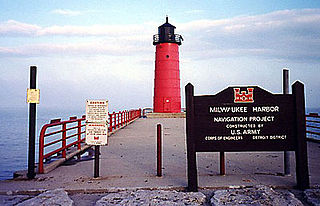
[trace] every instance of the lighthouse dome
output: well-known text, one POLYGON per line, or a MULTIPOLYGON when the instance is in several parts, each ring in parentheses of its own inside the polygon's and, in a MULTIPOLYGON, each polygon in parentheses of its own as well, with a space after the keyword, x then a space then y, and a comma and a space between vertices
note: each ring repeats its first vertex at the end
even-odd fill
POLYGON ((166 23, 165 23, 158 27, 158 34, 154 35, 153 44, 155 45, 161 43, 176 43, 180 45, 181 45, 182 38, 181 35, 173 33, 176 27, 169 23, 168 21, 168 17, 166 17, 166 23))

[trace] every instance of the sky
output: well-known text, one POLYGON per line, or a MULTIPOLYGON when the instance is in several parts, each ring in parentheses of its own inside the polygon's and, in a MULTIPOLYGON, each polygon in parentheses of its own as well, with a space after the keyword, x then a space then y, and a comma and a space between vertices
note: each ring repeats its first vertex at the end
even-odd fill
POLYGON ((182 107, 184 107, 184 86, 190 82, 195 86, 195 95, 214 94, 229 86, 257 85, 273 93, 282 93, 282 68, 289 68, 290 85, 298 80, 305 84, 306 104, 307 108, 320 108, 320 0, 248 0, 236 1, 226 0, 196 1, 186 0, 182 1, 124 0, 113 1, 105 0, 88 1, 80 0, 52 0, 48 1, 38 0, 0 0, 0 84, 1 88, 0 99, 0 107, 26 107, 26 91, 29 86, 29 67, 33 65, 38 67, 37 85, 40 90, 40 101, 39 108, 81 108, 85 108, 85 99, 108 99, 110 110, 152 107, 153 99, 155 48, 152 43, 153 35, 157 33, 157 27, 164 23, 167 14, 170 23, 176 26, 176 33, 182 35, 184 40, 179 48, 182 107))

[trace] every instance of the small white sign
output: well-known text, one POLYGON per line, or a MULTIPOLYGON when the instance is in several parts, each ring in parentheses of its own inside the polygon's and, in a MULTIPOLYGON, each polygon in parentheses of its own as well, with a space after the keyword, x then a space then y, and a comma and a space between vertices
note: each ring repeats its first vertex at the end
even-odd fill
POLYGON ((108 129, 107 124, 103 123, 86 123, 86 144, 91 145, 107 145, 108 141, 107 135, 108 133, 108 129))
POLYGON ((86 121, 89 122, 98 122, 102 123, 103 122, 107 123, 108 119, 108 101, 106 100, 87 100, 86 103, 86 121))

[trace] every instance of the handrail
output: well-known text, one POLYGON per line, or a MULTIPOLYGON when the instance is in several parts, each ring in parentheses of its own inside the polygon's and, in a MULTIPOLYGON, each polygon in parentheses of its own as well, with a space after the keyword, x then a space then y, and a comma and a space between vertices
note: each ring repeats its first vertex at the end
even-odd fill
MULTIPOLYGON (((49 159, 54 156, 62 158, 67 158, 67 152, 71 147, 75 146, 79 152, 82 149, 81 144, 85 142, 85 115, 80 118, 74 117, 70 117, 69 120, 61 121, 61 119, 55 119, 50 121, 50 123, 43 125, 40 132, 39 141, 39 158, 38 173, 44 173, 44 160, 49 159), (49 151, 44 151, 51 149, 48 147, 54 147, 49 151)), ((141 109, 137 109, 135 110, 114 112, 107 115, 109 116, 108 123, 108 135, 112 134, 117 130, 127 125, 133 121, 141 116, 141 109)))
POLYGON ((310 113, 305 115, 306 119, 306 131, 307 139, 311 141, 320 142, 320 117, 318 113, 310 113))

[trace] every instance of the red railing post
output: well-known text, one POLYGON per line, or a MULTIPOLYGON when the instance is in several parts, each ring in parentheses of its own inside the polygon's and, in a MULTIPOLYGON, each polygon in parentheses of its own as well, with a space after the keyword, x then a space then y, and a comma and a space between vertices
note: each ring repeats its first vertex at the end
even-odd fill
POLYGON ((39 166, 38 170, 39 174, 43 174, 44 170, 43 169, 44 153, 44 136, 46 129, 46 127, 42 127, 40 134, 39 141, 39 166))
MULTIPOLYGON (((77 130, 77 138, 78 136, 77 141, 77 150, 81 150, 81 119, 78 119, 80 120, 76 120, 78 121, 77 130)), ((80 152, 77 156, 77 157, 79 161, 81 157, 80 152)))
POLYGON ((119 111, 119 129, 122 125, 122 113, 123 112, 119 111))
POLYGON ((112 115, 114 114, 110 113, 109 114, 109 131, 112 132, 112 117, 113 119, 112 115))
POLYGON ((65 158, 66 156, 66 123, 63 123, 62 126, 62 150, 63 148, 62 153, 62 157, 65 158))
POLYGON ((117 115, 114 111, 113 114, 114 122, 113 126, 114 124, 114 130, 118 129, 117 128, 117 115))
POLYGON ((118 113, 116 113, 115 118, 115 129, 119 128, 118 127, 118 121, 119 117, 118 119, 118 113))
POLYGON ((117 114, 117 128, 119 128, 119 122, 120 124, 119 117, 119 111, 117 114))
POLYGON ((117 128, 119 128, 119 126, 120 120, 119 122, 120 118, 119 120, 120 112, 118 112, 117 115, 117 128))
POLYGON ((124 112, 122 110, 121 115, 121 126, 123 126, 124 122, 124 116, 123 118, 124 112))
POLYGON ((123 112, 119 111, 119 129, 122 125, 122 113, 123 112))
POLYGON ((130 117, 131 111, 129 109, 128 114, 128 122, 130 122, 130 117))
POLYGON ((115 113, 115 120, 114 118, 115 124, 115 131, 117 128, 117 124, 118 126, 117 121, 117 115, 119 114, 115 113))
POLYGON ((81 119, 79 119, 78 122, 77 135, 78 133, 78 140, 77 149, 80 150, 81 148, 81 128, 82 124, 81 123, 81 119))

